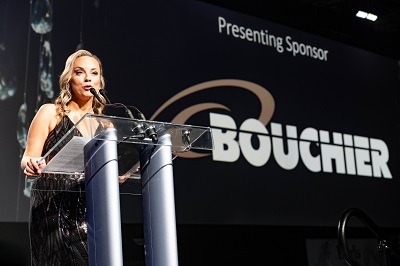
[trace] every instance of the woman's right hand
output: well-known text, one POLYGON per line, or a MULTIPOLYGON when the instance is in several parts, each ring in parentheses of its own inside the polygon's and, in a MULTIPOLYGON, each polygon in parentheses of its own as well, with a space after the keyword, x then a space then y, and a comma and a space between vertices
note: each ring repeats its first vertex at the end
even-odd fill
POLYGON ((42 170, 46 165, 45 161, 40 158, 31 158, 26 161, 26 165, 24 169, 24 174, 27 176, 37 176, 41 174, 42 172, 42 170))

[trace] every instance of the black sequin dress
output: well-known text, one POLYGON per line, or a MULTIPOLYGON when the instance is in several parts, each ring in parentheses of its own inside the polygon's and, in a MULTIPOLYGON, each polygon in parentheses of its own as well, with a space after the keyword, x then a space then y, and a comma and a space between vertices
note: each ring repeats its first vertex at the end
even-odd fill
MULTIPOLYGON (((31 209, 29 225, 32 260, 32 265, 39 266, 52 265, 88 265, 87 233, 86 212, 85 182, 83 173, 75 174, 51 174, 47 173, 42 175, 32 184, 31 199, 31 209)), ((65 134, 69 130, 73 127, 73 123, 66 114, 48 136, 45 142, 42 155, 51 149, 65 134)), ((76 128, 75 132, 52 152, 50 156, 45 160, 49 161, 73 136, 83 136, 76 128)))

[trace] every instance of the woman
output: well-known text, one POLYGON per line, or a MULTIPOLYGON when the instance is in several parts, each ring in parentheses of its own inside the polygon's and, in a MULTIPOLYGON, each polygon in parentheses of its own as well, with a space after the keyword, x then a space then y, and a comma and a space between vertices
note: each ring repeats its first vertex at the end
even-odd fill
MULTIPOLYGON (((90 93, 90 88, 94 88, 98 91, 105 86, 101 61, 98 57, 85 50, 79 50, 71 55, 67 59, 64 70, 59 78, 60 93, 54 104, 45 104, 39 109, 32 122, 29 129, 26 148, 21 161, 21 166, 26 176, 39 176, 33 184, 31 194, 30 233, 32 260, 33 265, 88 265, 87 238, 87 230, 85 209, 84 174, 57 174, 41 173, 48 161, 64 146, 60 145, 44 160, 40 160, 43 155, 52 148, 79 119, 87 113, 101 114, 104 106, 90 93)), ((89 136, 90 129, 78 126, 73 135, 78 136, 89 136)), ((63 143, 64 144, 69 141, 72 136, 63 143)), ((104 102, 106 101, 99 95, 104 102)))

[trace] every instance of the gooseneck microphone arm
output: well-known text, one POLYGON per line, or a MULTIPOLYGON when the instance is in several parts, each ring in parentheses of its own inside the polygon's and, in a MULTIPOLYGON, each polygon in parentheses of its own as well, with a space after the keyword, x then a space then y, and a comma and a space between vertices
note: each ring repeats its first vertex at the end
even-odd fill
MULTIPOLYGON (((128 107, 135 109, 138 115, 140 120, 147 120, 143 114, 137 107, 133 106, 127 106, 123 104, 119 103, 116 103, 112 104, 106 94, 106 90, 104 89, 100 89, 99 92, 106 100, 107 104, 104 105, 108 106, 122 106, 125 110, 126 113, 129 118, 134 119, 134 117, 131 111, 128 107)), ((150 124, 150 125, 137 124, 134 130, 138 135, 146 135, 151 139, 153 143, 157 143, 158 141, 158 137, 154 126, 150 124)), ((93 95, 102 103, 104 104, 101 100, 96 91, 93 87, 90 90, 93 95)))
POLYGON ((125 112, 129 118, 134 119, 134 117, 131 111, 128 107, 123 104, 119 103, 110 104, 112 103, 105 105, 107 106, 119 106, 124 108, 125 112))
POLYGON ((94 88, 90 88, 90 91, 96 98, 100 103, 106 106, 108 105, 113 106, 119 106, 123 107, 126 113, 129 118, 134 119, 134 117, 130 109, 123 104, 119 103, 113 104, 112 105, 106 94, 104 89, 100 89, 99 91, 102 96, 106 99, 107 104, 104 104, 104 103, 100 97, 97 92, 94 88))
MULTIPOLYGON (((158 141, 158 137, 154 126, 150 124, 151 125, 147 125, 146 129, 145 127, 145 132, 148 137, 151 138, 153 143, 157 143, 158 141)), ((141 120, 147 120, 143 114, 138 109, 138 114, 141 120)))

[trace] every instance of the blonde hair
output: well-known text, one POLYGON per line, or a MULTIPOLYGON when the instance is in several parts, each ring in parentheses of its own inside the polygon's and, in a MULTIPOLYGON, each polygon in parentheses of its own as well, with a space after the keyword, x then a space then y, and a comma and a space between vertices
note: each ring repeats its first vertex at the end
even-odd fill
MULTIPOLYGON (((94 58, 99 63, 100 71, 100 88, 98 89, 103 89, 105 86, 105 81, 103 75, 103 71, 101 62, 99 58, 95 55, 86 50, 79 50, 74 53, 70 55, 66 61, 64 70, 60 76, 59 80, 60 92, 59 96, 55 99, 55 103, 56 107, 57 117, 61 118, 60 117, 66 114, 70 111, 67 106, 70 102, 72 98, 72 94, 70 86, 70 81, 72 76, 73 66, 76 59, 82 56, 88 56, 94 58)), ((102 104, 94 97, 93 101, 93 105, 92 105, 94 113, 101 114, 103 109, 104 109, 104 105, 102 104)), ((104 97, 99 94, 99 97, 106 103, 104 97)))

